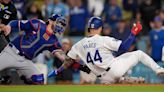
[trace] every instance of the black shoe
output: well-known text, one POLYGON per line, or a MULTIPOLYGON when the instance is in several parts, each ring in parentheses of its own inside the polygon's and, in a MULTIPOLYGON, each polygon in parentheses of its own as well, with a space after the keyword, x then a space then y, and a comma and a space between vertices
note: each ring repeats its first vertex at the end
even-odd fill
POLYGON ((26 79, 26 77, 25 76, 21 76, 20 79, 23 80, 24 83, 28 85, 32 85, 34 83, 30 80, 26 79))
POLYGON ((0 79, 0 84, 7 85, 12 83, 11 78, 10 76, 6 75, 7 76, 2 76, 0 79))

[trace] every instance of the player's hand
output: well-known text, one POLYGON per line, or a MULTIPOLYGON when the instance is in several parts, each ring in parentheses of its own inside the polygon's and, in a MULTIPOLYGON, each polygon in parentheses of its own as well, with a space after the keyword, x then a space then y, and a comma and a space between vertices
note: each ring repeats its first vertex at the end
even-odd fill
POLYGON ((54 70, 49 73, 48 74, 48 78, 53 77, 57 75, 57 70, 54 70))
POLYGON ((136 22, 138 23, 134 23, 132 29, 131 30, 132 34, 136 35, 140 33, 139 32, 142 30, 142 26, 140 22, 136 22))
POLYGON ((3 31, 5 25, 4 24, 0 24, 0 31, 3 31))
POLYGON ((9 35, 9 34, 11 31, 11 27, 8 25, 0 24, 0 30, 1 28, 2 32, 3 30, 5 35, 9 35))
POLYGON ((11 27, 8 25, 4 27, 4 33, 6 36, 9 35, 11 31, 11 27))

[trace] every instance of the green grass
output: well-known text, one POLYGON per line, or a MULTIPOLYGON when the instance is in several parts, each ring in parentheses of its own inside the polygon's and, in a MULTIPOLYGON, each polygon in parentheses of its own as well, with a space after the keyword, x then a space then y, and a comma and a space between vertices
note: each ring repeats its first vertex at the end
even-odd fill
POLYGON ((33 86, 0 86, 0 92, 164 92, 164 86, 160 85, 161 86, 150 85, 144 86, 146 85, 132 85, 134 86, 126 85, 128 86, 122 85, 118 85, 118 86, 116 85, 112 86, 102 85, 40 85, 42 86, 35 85, 37 86, 31 85, 33 86))

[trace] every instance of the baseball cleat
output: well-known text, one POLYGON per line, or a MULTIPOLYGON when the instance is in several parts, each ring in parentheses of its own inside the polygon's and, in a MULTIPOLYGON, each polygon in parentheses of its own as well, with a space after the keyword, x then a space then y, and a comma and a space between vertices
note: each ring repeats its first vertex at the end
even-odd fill
POLYGON ((164 76, 164 68, 161 67, 157 69, 156 74, 159 76, 164 76))
POLYGON ((119 83, 124 84, 141 84, 145 83, 145 79, 141 77, 122 77, 121 79, 120 77, 119 83))

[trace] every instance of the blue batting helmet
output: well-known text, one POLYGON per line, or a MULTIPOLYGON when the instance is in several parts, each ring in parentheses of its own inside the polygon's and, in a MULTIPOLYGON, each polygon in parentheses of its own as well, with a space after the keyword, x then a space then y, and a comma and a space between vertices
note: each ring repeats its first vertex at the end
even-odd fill
POLYGON ((88 22, 88 28, 97 29, 103 26, 103 23, 101 18, 99 17, 91 17, 88 22))
POLYGON ((66 18, 61 15, 57 14, 53 14, 49 19, 53 21, 56 21, 53 28, 53 30, 56 34, 56 32, 60 34, 64 32, 67 25, 67 21, 66 18))

